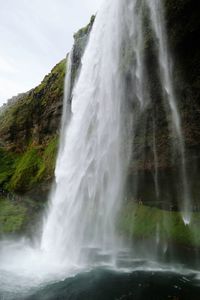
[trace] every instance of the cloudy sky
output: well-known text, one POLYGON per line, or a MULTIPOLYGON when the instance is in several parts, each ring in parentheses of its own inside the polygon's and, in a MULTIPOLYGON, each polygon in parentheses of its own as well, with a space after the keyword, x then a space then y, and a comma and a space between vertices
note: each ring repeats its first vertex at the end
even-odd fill
POLYGON ((91 15, 97 12, 103 0, 10 0, 0 0, 0 93, 0 105, 9 98, 19 93, 27 91, 40 83, 43 78, 53 67, 57 63, 64 58, 66 54, 71 48, 73 41, 73 33, 88 23, 91 15))

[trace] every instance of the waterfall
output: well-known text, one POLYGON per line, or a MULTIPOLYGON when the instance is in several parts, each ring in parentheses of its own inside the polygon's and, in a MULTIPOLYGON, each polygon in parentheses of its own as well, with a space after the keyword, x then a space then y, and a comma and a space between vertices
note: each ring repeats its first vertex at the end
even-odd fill
MULTIPOLYGON (((76 265, 85 259, 84 255, 88 248, 99 248, 101 252, 109 252, 114 253, 120 243, 115 232, 115 222, 123 196, 123 191, 129 155, 124 146, 127 141, 127 130, 130 126, 127 121, 128 112, 124 102, 125 89, 121 64, 121 51, 123 39, 120 22, 123 17, 123 5, 117 0, 113 6, 113 1, 106 1, 105 5, 98 14, 83 58, 80 75, 72 93, 72 112, 71 119, 68 125, 64 114, 62 136, 55 174, 56 178, 55 189, 52 194, 50 209, 44 227, 41 246, 43 250, 53 254, 62 261, 69 260, 76 265)), ((65 103, 69 98, 65 96, 65 103)))

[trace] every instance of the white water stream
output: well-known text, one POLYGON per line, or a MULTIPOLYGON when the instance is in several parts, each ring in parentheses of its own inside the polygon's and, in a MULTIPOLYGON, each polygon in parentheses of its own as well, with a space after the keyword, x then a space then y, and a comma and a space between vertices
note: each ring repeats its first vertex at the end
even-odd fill
POLYGON ((124 90, 120 67, 121 49, 121 39, 120 28, 116 21, 119 17, 121 8, 120 0, 113 6, 113 1, 107 1, 96 19, 89 43, 82 61, 82 67, 79 79, 73 91, 72 100, 72 116, 69 125, 62 130, 64 132, 62 140, 55 173, 56 177, 56 184, 53 192, 48 216, 44 226, 42 241, 42 247, 43 251, 49 251, 62 261, 68 259, 77 265, 83 259, 82 255, 86 247, 99 248, 103 251, 110 251, 114 253, 118 243, 115 231, 115 219, 120 206, 123 195, 123 191, 128 155, 122 151, 126 138, 124 122, 125 117, 123 99, 124 90))

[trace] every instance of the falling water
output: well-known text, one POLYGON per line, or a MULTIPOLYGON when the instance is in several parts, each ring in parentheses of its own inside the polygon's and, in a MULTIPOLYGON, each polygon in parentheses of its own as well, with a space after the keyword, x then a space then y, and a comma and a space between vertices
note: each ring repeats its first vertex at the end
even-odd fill
MULTIPOLYGON (((63 121, 64 126, 56 169, 56 186, 52 195, 51 204, 47 220, 45 224, 42 239, 42 249, 53 254, 62 261, 66 259, 77 264, 83 261, 88 248, 98 248, 101 252, 112 253, 111 257, 113 261, 113 254, 119 245, 119 241, 115 233, 115 221, 123 196, 123 190, 129 156, 126 151, 124 146, 127 142, 127 138, 125 122, 126 110, 124 98, 125 93, 121 67, 122 35, 119 20, 124 19, 121 1, 116 1, 114 6, 112 1, 107 1, 97 17, 83 58, 81 72, 72 94, 72 114, 70 123, 63 121)), ((64 101, 69 101, 67 96, 64 101)))
POLYGON ((159 189, 158 174, 159 176, 158 171, 158 156, 156 144, 156 127, 155 122, 154 120, 153 127, 153 148, 154 158, 155 172, 154 176, 155 186, 156 195, 157 199, 159 199, 160 191, 159 192, 160 187, 159 189))

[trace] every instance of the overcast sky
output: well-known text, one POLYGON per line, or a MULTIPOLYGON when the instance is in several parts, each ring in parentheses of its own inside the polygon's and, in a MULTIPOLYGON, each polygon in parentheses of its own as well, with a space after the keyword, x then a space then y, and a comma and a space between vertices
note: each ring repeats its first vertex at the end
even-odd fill
POLYGON ((88 23, 91 15, 97 12, 103 0, 0 0, 0 105, 9 98, 21 92, 25 92, 39 84, 45 75, 50 72, 54 65, 64 58, 71 48, 73 43, 73 33, 88 23))

